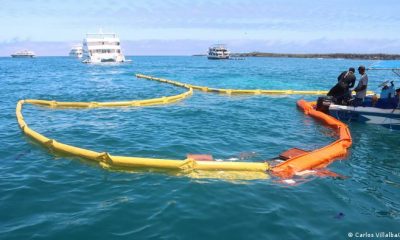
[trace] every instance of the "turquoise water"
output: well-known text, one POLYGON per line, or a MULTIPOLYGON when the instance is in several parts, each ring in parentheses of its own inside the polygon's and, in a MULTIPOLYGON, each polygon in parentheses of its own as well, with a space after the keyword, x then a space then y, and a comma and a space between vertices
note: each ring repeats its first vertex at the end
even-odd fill
MULTIPOLYGON (((74 59, 61 57, 30 59, 0 58, 0 142, 0 239, 257 239, 346 239, 349 233, 400 232, 400 190, 399 133, 378 126, 349 123, 353 139, 350 155, 344 160, 333 163, 328 169, 348 177, 342 180, 329 178, 308 178, 301 184, 290 186, 280 183, 278 179, 243 181, 230 181, 214 179, 195 179, 154 172, 138 172, 134 173, 110 171, 82 160, 53 155, 21 134, 15 119, 15 105, 18 100, 29 98, 68 101, 111 101, 152 98, 181 93, 184 89, 133 77, 137 72, 199 85, 228 88, 294 89, 315 90, 327 89, 335 83, 338 74, 350 66, 371 65, 372 61, 270 58, 249 58, 243 61, 212 61, 199 57, 131 57, 132 63, 116 65, 85 65, 74 59)), ((184 159, 187 153, 205 153, 224 160, 260 161, 274 157, 284 150, 294 147, 313 149, 326 145, 336 138, 331 132, 296 109, 296 101, 303 97, 312 101, 314 96, 225 96, 196 92, 191 98, 173 105, 135 108, 75 110, 54 110, 27 105, 23 112, 26 122, 35 130, 65 143, 99 151, 107 151, 115 155, 184 159)), ((376 90, 377 83, 394 77, 389 73, 370 72, 370 90, 376 90)))

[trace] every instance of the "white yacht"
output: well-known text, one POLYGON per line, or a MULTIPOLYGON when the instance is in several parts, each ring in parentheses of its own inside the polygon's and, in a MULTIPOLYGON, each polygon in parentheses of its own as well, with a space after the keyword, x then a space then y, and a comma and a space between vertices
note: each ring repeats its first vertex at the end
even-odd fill
POLYGON ((22 50, 24 51, 19 51, 10 55, 14 58, 31 58, 35 56, 35 53, 32 51, 26 50, 22 50))
POLYGON ((83 54, 82 44, 81 46, 81 44, 77 44, 75 45, 71 48, 71 49, 69 53, 69 56, 77 58, 82 58, 83 54))
POLYGON ((125 58, 121 51, 120 41, 118 37, 115 33, 103 33, 100 29, 99 33, 90 33, 86 34, 86 38, 83 41, 83 61, 81 62, 88 63, 92 63, 113 62, 125 62, 125 58))
POLYGON ((208 59, 229 59, 230 57, 230 53, 227 49, 225 45, 221 44, 216 44, 218 45, 214 45, 210 47, 209 46, 208 55, 208 59))

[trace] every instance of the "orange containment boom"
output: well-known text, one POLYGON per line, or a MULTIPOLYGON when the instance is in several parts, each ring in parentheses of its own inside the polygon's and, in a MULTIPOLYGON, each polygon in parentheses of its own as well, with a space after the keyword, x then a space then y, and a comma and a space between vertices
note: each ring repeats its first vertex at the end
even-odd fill
POLYGON ((340 121, 322 112, 315 110, 314 107, 315 103, 306 102, 305 100, 299 100, 296 105, 305 113, 337 130, 339 137, 339 139, 332 143, 322 148, 309 152, 305 152, 277 165, 271 169, 274 174, 280 177, 289 178, 299 172, 326 167, 330 163, 336 159, 345 156, 347 153, 347 149, 352 145, 352 139, 347 125, 340 121))

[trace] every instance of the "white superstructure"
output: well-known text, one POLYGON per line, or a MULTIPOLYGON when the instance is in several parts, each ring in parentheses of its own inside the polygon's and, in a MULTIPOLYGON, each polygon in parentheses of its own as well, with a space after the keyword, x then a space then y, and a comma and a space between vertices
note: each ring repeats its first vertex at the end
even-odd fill
POLYGON ((221 44, 217 44, 210 47, 209 48, 207 57, 209 58, 207 59, 229 59, 230 55, 230 53, 227 49, 225 45, 221 44))
POLYGON ((32 51, 26 50, 22 50, 24 51, 19 51, 15 53, 14 52, 11 56, 14 58, 31 58, 35 56, 35 53, 32 51))
POLYGON ((74 45, 71 49, 69 53, 69 56, 78 58, 82 58, 83 54, 83 49, 81 44, 78 44, 74 45))
POLYGON ((91 63, 112 62, 124 62, 125 58, 122 53, 119 39, 115 33, 104 33, 100 30, 99 33, 90 33, 86 34, 86 38, 83 41, 83 63, 91 63))

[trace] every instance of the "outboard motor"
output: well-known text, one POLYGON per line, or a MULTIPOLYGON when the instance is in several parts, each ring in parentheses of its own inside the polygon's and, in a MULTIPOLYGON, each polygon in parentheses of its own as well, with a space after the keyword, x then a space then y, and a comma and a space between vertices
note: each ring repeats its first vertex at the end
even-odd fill
POLYGON ((322 97, 318 97, 316 109, 318 111, 325 112, 323 113, 329 114, 329 107, 333 101, 332 97, 330 96, 324 96, 322 97))

